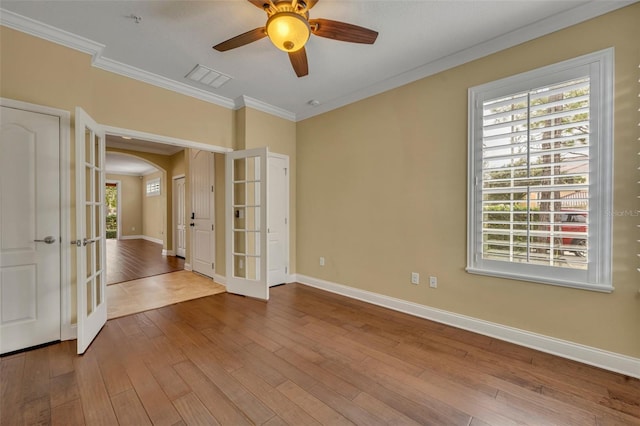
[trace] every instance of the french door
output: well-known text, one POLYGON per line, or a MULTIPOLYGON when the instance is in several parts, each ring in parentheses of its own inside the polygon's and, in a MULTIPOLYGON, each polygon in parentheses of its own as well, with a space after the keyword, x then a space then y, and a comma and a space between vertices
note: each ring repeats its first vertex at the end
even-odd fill
POLYGON ((269 299, 269 288, 267 282, 267 179, 268 174, 267 161, 268 156, 267 147, 248 150, 236 151, 226 154, 225 173, 226 199, 226 244, 227 250, 226 263, 227 279, 226 286, 228 292, 265 300, 269 299))
POLYGON ((76 107, 75 139, 76 159, 76 241, 72 242, 77 246, 76 263, 77 267, 77 354, 83 354, 106 322, 107 318, 106 284, 105 267, 106 260, 105 221, 105 132, 82 108, 76 107))

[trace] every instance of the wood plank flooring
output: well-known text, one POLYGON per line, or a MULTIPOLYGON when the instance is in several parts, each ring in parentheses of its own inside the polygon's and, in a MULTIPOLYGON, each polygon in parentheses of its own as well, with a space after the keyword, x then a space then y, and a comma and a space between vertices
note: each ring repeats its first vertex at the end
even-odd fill
POLYGON ((272 288, 269 303, 223 293, 109 321, 84 356, 74 355, 75 342, 66 342, 1 359, 1 424, 106 425, 287 425, 514 425, 640 425, 640 380, 624 376, 300 285, 292 284, 272 288))
POLYGON ((162 256, 162 245, 142 239, 121 240, 109 239, 106 242, 106 249, 107 285, 182 270, 184 269, 184 259, 174 256, 162 256))

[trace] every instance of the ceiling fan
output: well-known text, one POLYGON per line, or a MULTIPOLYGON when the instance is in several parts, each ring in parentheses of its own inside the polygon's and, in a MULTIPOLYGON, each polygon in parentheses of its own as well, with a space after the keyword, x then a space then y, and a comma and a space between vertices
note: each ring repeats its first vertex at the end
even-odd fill
POLYGON ((320 0, 247 0, 252 4, 266 12, 268 17, 266 25, 239 35, 216 45, 214 49, 221 52, 233 49, 267 37, 279 49, 288 53, 292 66, 298 77, 308 76, 308 64, 305 46, 310 34, 336 40, 356 43, 373 44, 377 38, 378 32, 362 27, 347 23, 325 19, 309 19, 309 11, 320 0))

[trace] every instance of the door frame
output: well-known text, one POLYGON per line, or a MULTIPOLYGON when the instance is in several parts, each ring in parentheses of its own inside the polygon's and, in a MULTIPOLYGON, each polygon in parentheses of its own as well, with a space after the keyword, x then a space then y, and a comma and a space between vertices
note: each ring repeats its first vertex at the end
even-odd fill
POLYGON ((71 247, 70 241, 71 223, 71 201, 70 197, 71 175, 70 144, 71 124, 71 112, 64 110, 25 102, 7 98, 0 97, 0 105, 36 113, 51 115, 59 118, 59 179, 60 201, 60 290, 60 340, 70 340, 76 338, 76 326, 71 324, 71 247))
MULTIPOLYGON (((172 237, 173 247, 169 249, 173 255, 177 256, 178 247, 177 244, 177 233, 176 231, 177 225, 176 216, 177 218, 176 197, 176 182, 178 179, 185 178, 185 190, 186 188, 186 174, 181 174, 171 177, 172 187, 172 237)), ((185 236, 185 259, 186 257, 186 234, 185 236)), ((187 216, 186 211, 186 204, 185 207, 185 220, 187 216)), ((186 199, 186 190, 185 192, 185 201, 186 199)))
MULTIPOLYGON (((60 118, 60 158, 59 162, 60 182, 60 223, 61 245, 60 273, 61 291, 60 296, 61 309, 60 330, 61 328, 60 340, 72 340, 77 338, 77 324, 72 322, 72 312, 71 305, 72 297, 71 272, 72 268, 71 259, 71 241, 71 218, 72 214, 71 185, 72 168, 71 155, 71 111, 0 97, 0 105, 32 112, 55 116, 60 118)), ((167 136, 111 126, 99 123, 105 131, 105 135, 122 136, 145 140, 151 142, 197 149, 218 153, 233 152, 231 148, 167 136)))
MULTIPOLYGON (((291 174, 290 165, 290 158, 288 155, 271 152, 268 152, 267 163, 270 158, 277 158, 285 161, 286 174, 285 185, 286 202, 285 203, 286 218, 285 235, 286 246, 285 255, 287 272, 286 270, 286 283, 293 282, 292 278, 290 260, 290 223, 291 219, 290 202, 291 197, 290 192, 290 178, 291 174)), ((269 202, 269 192, 271 188, 269 183, 267 187, 267 202, 269 202)), ((269 219, 267 215, 267 222, 269 219)))

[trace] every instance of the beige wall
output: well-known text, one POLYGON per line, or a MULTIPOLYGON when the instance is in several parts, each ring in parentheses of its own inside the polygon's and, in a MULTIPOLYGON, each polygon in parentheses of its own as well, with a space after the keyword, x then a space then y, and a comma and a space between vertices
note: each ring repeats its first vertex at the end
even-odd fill
POLYGON ((109 180, 120 181, 120 185, 119 190, 120 194, 120 215, 118 218, 121 233, 120 236, 125 237, 135 235, 140 235, 142 231, 142 178, 138 176, 121 175, 113 174, 108 174, 105 179, 109 180))
POLYGON ((215 205, 215 236, 216 240, 215 255, 215 273, 222 276, 226 276, 225 234, 226 230, 225 215, 225 208, 226 204, 225 195, 225 155, 216 153, 214 157, 215 183, 214 201, 215 205))
POLYGON ((613 275, 615 291, 610 294, 466 274, 467 152, 467 88, 608 47, 615 46, 615 138, 614 211, 638 211, 638 147, 638 65, 640 61, 640 3, 626 8, 345 107, 298 123, 297 144, 298 187, 297 198, 297 269, 299 273, 441 309, 635 357, 640 357, 640 306, 638 264, 637 217, 614 217, 613 275), (410 285, 410 272, 420 272, 422 285, 410 285), (438 289, 428 289, 428 275, 438 276, 438 289), (319 267, 319 256, 327 258, 325 267, 319 267))
POLYGON ((70 111, 73 119, 76 106, 81 106, 100 124, 140 131, 226 147, 233 146, 234 124, 234 111, 99 69, 91 66, 91 56, 2 26, 0 30, 0 44, 2 55, 0 66, 0 96, 58 108, 70 111))
POLYGON ((161 240, 165 243, 164 247, 166 248, 166 243, 165 238, 167 226, 167 199, 168 197, 166 173, 162 171, 143 176, 142 192, 142 235, 154 239, 161 240), (160 195, 154 196, 146 196, 146 188, 147 182, 156 178, 160 178, 160 195))

